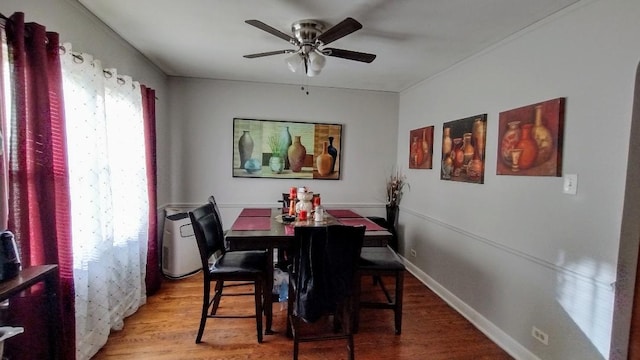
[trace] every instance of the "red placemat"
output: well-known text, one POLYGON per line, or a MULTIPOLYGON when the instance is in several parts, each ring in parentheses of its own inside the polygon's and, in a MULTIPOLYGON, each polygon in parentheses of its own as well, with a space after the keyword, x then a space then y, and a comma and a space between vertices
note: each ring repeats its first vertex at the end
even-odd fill
POLYGON ((358 226, 365 225, 367 231, 382 231, 386 230, 386 229, 378 225, 370 220, 366 218, 361 217, 359 218, 341 218, 337 220, 344 225, 354 226, 358 226))
POLYGON ((238 217, 232 226, 230 230, 243 230, 247 231, 252 230, 270 230, 271 222, 271 217, 253 217, 245 216, 243 217, 238 217))
POLYGON ((242 217, 270 217, 271 215, 271 209, 267 208, 244 208, 241 212, 239 216, 242 217))
POLYGON ((345 209, 329 209, 325 210, 331 215, 336 218, 361 218, 362 216, 356 213, 351 210, 345 209))
POLYGON ((294 235, 295 233, 295 226, 290 224, 286 225, 285 226, 285 235, 294 235))

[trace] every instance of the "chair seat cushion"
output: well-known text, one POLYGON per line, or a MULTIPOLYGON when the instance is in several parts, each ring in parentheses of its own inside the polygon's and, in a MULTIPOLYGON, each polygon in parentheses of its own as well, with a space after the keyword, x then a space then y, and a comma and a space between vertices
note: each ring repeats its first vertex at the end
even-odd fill
POLYGON ((362 269, 371 270, 397 270, 401 271, 406 269, 400 257, 396 254, 394 250, 387 246, 388 247, 362 247, 361 256, 359 267, 362 269))
POLYGON ((267 266, 267 252, 264 250, 254 250, 250 251, 235 251, 225 252, 209 269, 211 274, 230 274, 234 273, 238 274, 243 273, 262 273, 266 272, 267 266))

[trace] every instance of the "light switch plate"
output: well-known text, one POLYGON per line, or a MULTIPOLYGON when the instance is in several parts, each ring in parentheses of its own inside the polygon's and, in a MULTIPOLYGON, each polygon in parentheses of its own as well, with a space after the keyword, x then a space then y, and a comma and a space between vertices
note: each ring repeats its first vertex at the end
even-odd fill
POLYGON ((578 181, 577 174, 567 174, 564 176, 563 189, 563 193, 567 194, 576 195, 577 193, 577 189, 578 181))

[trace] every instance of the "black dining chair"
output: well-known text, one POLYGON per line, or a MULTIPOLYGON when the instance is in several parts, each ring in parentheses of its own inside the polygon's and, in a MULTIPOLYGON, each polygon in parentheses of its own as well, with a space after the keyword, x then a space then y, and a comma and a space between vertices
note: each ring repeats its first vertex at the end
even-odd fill
POLYGON ((201 342, 207 318, 255 318, 258 342, 262 343, 262 324, 263 298, 266 287, 267 269, 267 250, 243 251, 229 251, 225 248, 221 222, 213 203, 208 203, 189 212, 189 214, 197 243, 203 268, 203 299, 200 325, 196 339, 196 344, 201 342), (255 303, 255 314, 218 314, 218 309, 223 295, 228 296, 236 296, 253 295, 255 303), (224 281, 236 281, 253 282, 254 291, 240 293, 236 292, 222 294, 225 287, 224 281), (211 298, 211 282, 215 282, 215 292, 211 298))
MULTIPOLYGON (((217 227, 216 229, 219 235, 223 238, 226 236, 226 232, 228 232, 224 230, 221 214, 219 210, 219 208, 215 198, 214 195, 210 195, 208 199, 208 201, 214 208, 215 213, 218 220, 217 223, 217 227)), ((229 245, 225 239, 224 244, 224 245, 227 250, 229 249, 229 245)))
POLYGON ((289 212, 290 202, 290 194, 288 193, 282 193, 282 199, 277 201, 281 203, 282 203, 282 212, 283 214, 287 214, 289 212))
POLYGON ((363 247, 360 256, 359 266, 360 282, 365 278, 373 277, 373 284, 379 286, 385 296, 385 301, 362 301, 360 292, 358 292, 358 297, 356 304, 354 332, 358 332, 360 316, 360 308, 387 309, 393 310, 394 316, 395 334, 401 334, 402 327, 403 291, 405 268, 403 261, 389 245, 385 247, 363 247), (384 279, 390 277, 394 278, 395 286, 394 296, 393 297, 385 286, 384 279))
POLYGON ((391 237, 388 242, 388 244, 396 253, 398 250, 398 240, 397 231, 393 223, 388 222, 386 218, 379 217, 375 216, 367 216, 367 218, 375 223, 380 226, 386 229, 391 233, 391 237))
POLYGON ((294 231, 293 260, 290 270, 288 316, 287 330, 294 338, 293 360, 297 360, 300 342, 343 339, 347 341, 348 359, 354 359, 353 325, 355 320, 354 315, 355 306, 354 301, 359 290, 358 267, 365 231, 365 226, 356 227, 341 225, 333 225, 322 227, 296 227, 294 231), (327 315, 333 315, 333 326, 328 329, 322 329, 318 326, 310 326, 306 323, 316 323, 327 315))

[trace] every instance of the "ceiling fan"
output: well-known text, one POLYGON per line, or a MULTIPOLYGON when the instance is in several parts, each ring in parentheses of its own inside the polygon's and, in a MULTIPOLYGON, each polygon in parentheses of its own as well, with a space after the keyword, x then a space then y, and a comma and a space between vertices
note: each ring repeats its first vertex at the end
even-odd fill
POLYGON ((293 36, 284 33, 258 20, 246 20, 245 22, 282 39, 297 47, 297 49, 288 49, 244 55, 245 58, 254 58, 282 54, 294 54, 284 59, 292 73, 302 69, 308 77, 318 75, 325 65, 325 56, 329 56, 368 63, 372 62, 377 56, 373 54, 334 48, 325 48, 324 46, 362 28, 362 24, 349 17, 325 31, 325 25, 321 21, 309 19, 297 21, 292 24, 291 29, 293 36))

